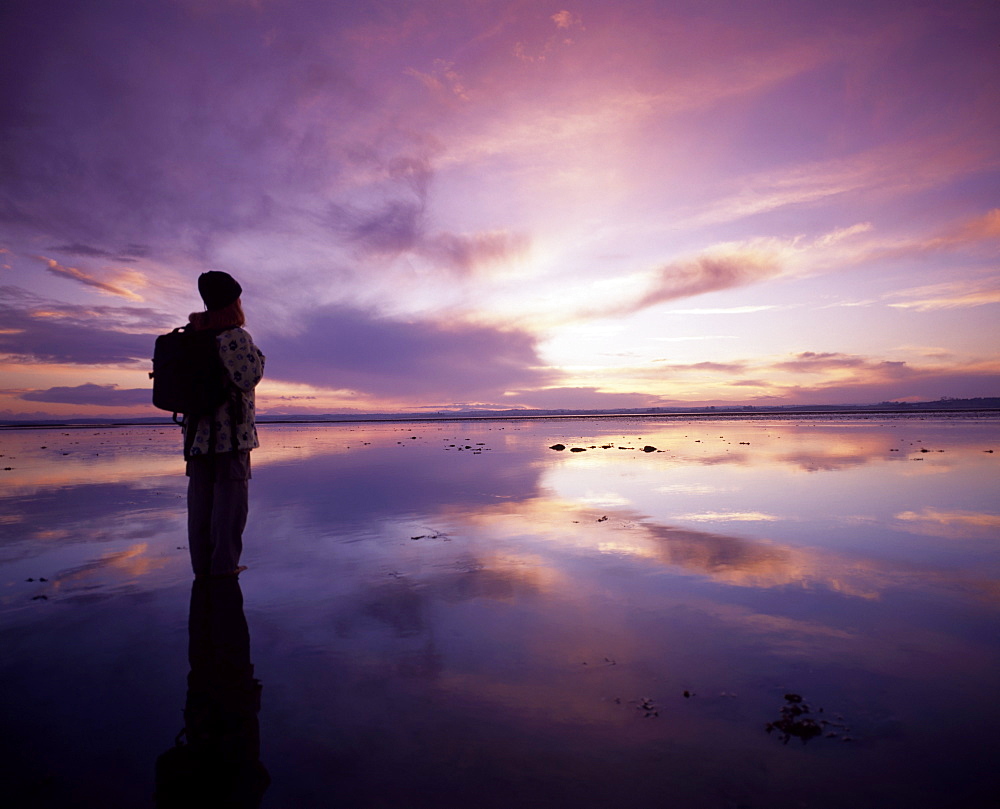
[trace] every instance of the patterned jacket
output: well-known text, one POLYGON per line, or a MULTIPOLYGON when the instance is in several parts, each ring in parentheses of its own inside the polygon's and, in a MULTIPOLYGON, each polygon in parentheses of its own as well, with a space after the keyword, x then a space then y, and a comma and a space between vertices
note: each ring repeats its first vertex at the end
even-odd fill
POLYGON ((254 389, 263 376, 265 357, 255 345, 249 333, 241 327, 225 330, 217 336, 220 357, 231 384, 230 400, 220 405, 215 412, 213 420, 203 417, 189 423, 186 419, 183 427, 187 439, 189 430, 196 430, 190 448, 190 457, 214 452, 218 453, 236 450, 250 450, 259 446, 255 422, 255 400, 254 389), (214 446, 212 441, 214 419, 214 446))

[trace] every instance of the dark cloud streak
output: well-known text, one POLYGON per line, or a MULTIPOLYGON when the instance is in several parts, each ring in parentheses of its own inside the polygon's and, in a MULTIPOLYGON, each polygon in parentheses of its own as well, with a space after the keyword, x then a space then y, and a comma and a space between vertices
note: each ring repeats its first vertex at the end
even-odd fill
POLYGON ((268 358, 268 376, 286 381, 308 383, 335 389, 351 389, 382 397, 460 400, 495 399, 510 388, 538 386, 547 383, 550 373, 542 369, 533 338, 525 332, 464 324, 394 321, 342 306, 328 306, 305 315, 303 332, 293 337, 271 336, 262 347, 268 358))
POLYGON ((2 287, 0 293, 4 302, 0 303, 0 323, 4 324, 0 336, 0 351, 15 361, 93 365, 124 364, 151 358, 156 334, 134 330, 162 327, 168 321, 165 315, 150 309, 103 306, 90 307, 50 304, 16 287, 2 287))
POLYGON ((125 245, 123 251, 111 251, 85 244, 74 244, 51 246, 45 249, 54 252, 88 258, 100 258, 126 262, 138 261, 149 254, 149 248, 144 245, 136 244, 125 245))
POLYGON ((89 383, 73 387, 58 386, 43 390, 31 391, 21 394, 17 397, 25 401, 80 405, 93 405, 105 407, 148 405, 151 401, 151 389, 121 389, 114 385, 101 385, 89 383))

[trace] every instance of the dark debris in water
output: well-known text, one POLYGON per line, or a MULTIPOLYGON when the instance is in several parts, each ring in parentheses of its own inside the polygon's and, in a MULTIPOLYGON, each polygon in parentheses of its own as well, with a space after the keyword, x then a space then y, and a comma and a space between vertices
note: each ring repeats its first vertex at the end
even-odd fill
POLYGON ((651 698, 645 697, 638 701, 637 710, 638 710, 644 713, 644 718, 655 718, 659 717, 659 709, 651 698))
POLYGON ((431 533, 415 536, 411 536, 409 540, 415 541, 425 539, 442 539, 446 541, 450 541, 450 537, 444 532, 438 531, 431 529, 431 533))
MULTIPOLYGON (((849 728, 841 721, 814 718, 812 709, 802 696, 796 693, 785 693, 785 704, 780 707, 780 719, 765 724, 765 729, 768 734, 777 731, 783 744, 787 744, 794 737, 800 739, 804 744, 811 739, 821 736, 833 739, 838 738, 845 742, 854 740, 849 734, 849 728)), ((817 713, 823 713, 823 708, 819 708, 817 713)))

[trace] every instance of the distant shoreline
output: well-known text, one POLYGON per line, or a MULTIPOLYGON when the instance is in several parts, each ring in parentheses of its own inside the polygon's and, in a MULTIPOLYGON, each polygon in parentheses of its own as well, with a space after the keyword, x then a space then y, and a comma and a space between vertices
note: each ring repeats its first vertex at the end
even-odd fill
MULTIPOLYGON (((280 425, 407 423, 517 421, 548 420, 612 420, 617 419, 727 421, 749 421, 757 419, 814 419, 835 417, 868 418, 875 416, 905 417, 954 416, 1000 417, 1000 407, 931 407, 919 406, 884 408, 870 406, 840 407, 817 407, 797 409, 710 410, 702 409, 663 412, 593 411, 554 412, 550 411, 526 412, 497 411, 480 413, 463 413, 424 415, 412 414, 335 415, 315 417, 263 417, 257 420, 257 426, 280 425)), ((18 422, 11 421, 0 423, 0 431, 55 429, 87 429, 177 426, 169 417, 128 420, 109 419, 88 421, 76 420, 61 422, 41 420, 18 422)))

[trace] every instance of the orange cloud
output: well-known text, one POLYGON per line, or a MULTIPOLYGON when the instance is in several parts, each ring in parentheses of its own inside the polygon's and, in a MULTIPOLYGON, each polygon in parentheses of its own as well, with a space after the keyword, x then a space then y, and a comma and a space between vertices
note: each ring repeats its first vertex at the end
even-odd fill
MULTIPOLYGON (((102 292, 135 301, 143 301, 142 297, 123 287, 102 281, 78 268, 61 265, 55 260, 41 256, 37 257, 46 262, 48 271, 55 275, 71 279, 95 288, 102 292)), ((142 276, 137 273, 126 271, 120 275, 127 275, 132 282, 142 282, 142 276)))
POLYGON ((1000 514, 966 511, 946 510, 927 507, 919 511, 905 511, 894 516, 905 524, 907 529, 918 533, 956 539, 995 538, 1000 528, 1000 514))
POLYGON ((958 224, 946 230, 939 236, 927 242, 927 246, 933 248, 944 248, 1000 239, 1000 209, 992 209, 985 214, 958 224))

